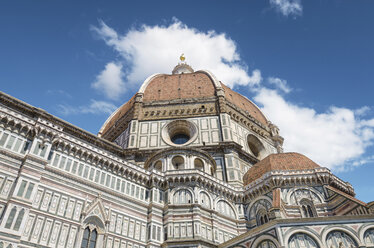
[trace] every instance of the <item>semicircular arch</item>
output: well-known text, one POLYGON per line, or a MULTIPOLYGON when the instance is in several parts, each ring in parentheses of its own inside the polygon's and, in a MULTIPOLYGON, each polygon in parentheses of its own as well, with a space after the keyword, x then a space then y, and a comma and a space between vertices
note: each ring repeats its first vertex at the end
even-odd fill
MULTIPOLYGON (((291 197, 296 191, 303 190, 308 190, 318 198, 319 203, 325 202, 324 201, 322 194, 320 192, 313 188, 304 187, 300 187, 298 188, 294 188, 288 192, 287 191, 286 200, 289 205, 291 202, 291 197)), ((315 204, 314 200, 313 203, 315 204)))
POLYGON ((342 232, 348 235, 356 244, 360 246, 361 244, 356 232, 351 228, 346 226, 330 226, 323 229, 321 235, 323 244, 327 246, 327 238, 329 234, 333 232, 338 231, 342 232))
POLYGON ((292 236, 295 234, 300 233, 304 233, 302 234, 308 235, 313 239, 320 248, 323 247, 323 241, 320 240, 319 235, 317 232, 307 227, 303 227, 303 229, 301 229, 298 227, 294 227, 288 230, 287 230, 284 236, 284 241, 287 245, 292 236))
POLYGON ((255 239, 251 246, 251 248, 257 248, 257 247, 260 243, 264 241, 269 240, 274 243, 277 247, 277 248, 281 247, 280 243, 279 242, 274 236, 267 234, 263 235, 261 235, 255 239))
POLYGON ((223 212, 227 214, 223 214, 230 217, 237 219, 238 214, 236 210, 235 206, 226 200, 222 198, 218 198, 220 199, 216 199, 215 204, 215 210, 222 213, 223 212), (232 217, 230 213, 228 213, 226 212, 231 210, 233 215, 232 217), (223 209, 218 209, 220 208, 225 208, 223 209), (228 210, 227 208, 228 206, 228 210))
POLYGON ((176 188, 171 191, 170 193, 171 197, 170 199, 172 204, 179 204, 181 203, 176 203, 175 198, 175 197, 178 192, 182 192, 183 191, 188 192, 188 193, 191 197, 190 203, 193 203, 194 202, 196 198, 193 191, 190 189, 186 187, 179 187, 181 188, 176 188))
POLYGON ((367 224, 362 226, 361 226, 358 231, 359 240, 362 240, 365 244, 365 239, 364 241, 365 236, 364 236, 367 230, 368 231, 369 229, 373 229, 374 231, 374 225, 372 224, 367 224))
POLYGON ((93 215, 89 216, 83 221, 83 228, 84 230, 87 226, 92 225, 96 226, 98 228, 98 232, 101 233, 105 233, 105 225, 103 221, 97 216, 93 215))
MULTIPOLYGON (((252 202, 248 207, 246 213, 247 216, 251 218, 252 214, 251 216, 251 210, 253 210, 253 206, 254 207, 256 203, 259 203, 259 201, 263 200, 268 203, 268 204, 271 208, 272 204, 272 199, 270 197, 266 196, 262 196, 255 198, 252 202)), ((266 210, 270 209, 266 207, 266 210)), ((262 203, 261 205, 263 205, 262 203)))
POLYGON ((205 206, 205 207, 212 208, 213 204, 213 202, 212 198, 209 194, 209 193, 204 190, 200 190, 198 193, 198 197, 199 203, 205 206), (204 204, 204 202, 202 202, 202 198, 203 196, 207 197, 205 198, 208 199, 209 203, 209 207, 208 204, 204 204))

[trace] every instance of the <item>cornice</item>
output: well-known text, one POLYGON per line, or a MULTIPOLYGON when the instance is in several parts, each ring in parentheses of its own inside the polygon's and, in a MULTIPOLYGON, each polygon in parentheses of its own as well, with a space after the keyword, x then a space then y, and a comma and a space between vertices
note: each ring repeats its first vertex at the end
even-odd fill
POLYGON ((248 112, 241 109, 232 103, 228 101, 226 101, 226 105, 228 105, 231 109, 235 111, 236 112, 228 111, 227 111, 230 116, 235 120, 240 123, 254 131, 260 135, 264 137, 269 137, 270 135, 270 128, 261 123, 257 120, 248 112), (244 120, 247 119, 248 121, 244 120))
POLYGON ((234 187, 229 184, 207 174, 199 170, 193 169, 187 169, 179 171, 168 171, 164 173, 164 181, 171 185, 176 184, 196 183, 205 188, 217 194, 228 198, 236 202, 241 202, 243 198, 243 193, 241 189, 234 187))
POLYGON ((163 243, 161 247, 168 247, 170 246, 179 247, 175 245, 180 245, 180 247, 184 247, 185 246, 190 247, 187 245, 194 245, 199 244, 198 248, 199 247, 201 246, 204 247, 209 247, 216 248, 218 244, 211 241, 207 239, 203 238, 199 236, 200 237, 188 238, 185 239, 181 238, 169 238, 163 243))
POLYGON ((30 123, 31 121, 29 128, 32 128, 32 124, 34 127, 34 129, 38 129, 37 123, 39 124, 39 128, 43 128, 51 132, 53 130, 59 134, 67 134, 71 135, 77 139, 80 139, 98 148, 106 150, 115 153, 118 157, 123 157, 123 148, 122 148, 114 143, 107 140, 99 137, 67 122, 46 112, 46 111, 39 108, 34 107, 4 93, 0 91, 0 103, 6 106, 2 113, 11 116, 21 116, 21 114, 13 111, 13 109, 20 112, 24 115, 28 116, 30 123), (55 126, 55 129, 52 127, 55 126))
POLYGON ((25 154, 22 154, 22 155, 9 150, 4 149, 0 149, 0 154, 2 154, 8 157, 9 158, 10 158, 20 161, 18 162, 22 162, 24 160, 25 156, 25 154))
POLYGON ((210 103, 214 103, 217 101, 217 97, 215 96, 210 96, 212 97, 208 97, 188 98, 179 99, 167 100, 162 100, 147 102, 143 102, 143 107, 148 107, 155 106, 159 107, 171 105, 177 105, 179 106, 181 104, 199 104, 210 103))
POLYGON ((260 226, 258 226, 222 244, 218 245, 218 248, 231 247, 229 246, 237 244, 240 242, 244 242, 259 234, 266 232, 277 227, 288 226, 296 226, 319 225, 326 225, 342 223, 369 222, 374 222, 374 215, 353 215, 349 216, 329 216, 309 218, 302 218, 280 219, 275 219, 268 222, 260 226))
POLYGON ((329 169, 322 167, 313 169, 305 170, 276 170, 265 173, 258 179, 243 187, 244 189, 244 194, 247 199, 253 199, 260 195, 262 195, 276 188, 283 187, 292 187, 305 185, 306 186, 329 185, 340 190, 345 193, 351 196, 354 196, 353 187, 348 183, 344 182, 340 179, 331 173, 329 169))

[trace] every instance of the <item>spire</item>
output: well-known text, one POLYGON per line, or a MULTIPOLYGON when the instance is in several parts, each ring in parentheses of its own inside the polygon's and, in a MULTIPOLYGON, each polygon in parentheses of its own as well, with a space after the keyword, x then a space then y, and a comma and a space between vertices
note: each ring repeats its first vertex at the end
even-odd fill
POLYGON ((186 58, 185 57, 183 52, 180 57, 179 56, 180 61, 174 68, 172 72, 172 74, 192 73, 194 72, 194 71, 191 66, 188 65, 185 61, 186 58))

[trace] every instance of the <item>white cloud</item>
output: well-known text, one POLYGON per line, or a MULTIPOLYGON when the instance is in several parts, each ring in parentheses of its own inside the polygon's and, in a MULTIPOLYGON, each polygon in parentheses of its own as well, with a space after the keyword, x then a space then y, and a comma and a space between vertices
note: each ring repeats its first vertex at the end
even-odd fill
POLYGON ((303 7, 302 9, 301 1, 299 0, 270 0, 270 3, 272 7, 273 7, 279 12, 283 15, 286 16, 292 15, 293 16, 302 15, 303 7))
POLYGON ((107 97, 110 99, 117 100, 121 95, 123 93, 126 91, 125 84, 122 79, 123 77, 122 66, 123 65, 112 62, 111 62, 106 65, 104 70, 96 77, 96 81, 92 84, 92 87, 101 92, 107 97))
POLYGON ((372 156, 364 157, 362 158, 353 162, 352 165, 354 167, 363 165, 369 163, 373 163, 374 161, 374 155, 370 155, 372 156))
POLYGON ((368 120, 363 120, 361 123, 362 126, 373 127, 374 127, 374 119, 370 119, 368 120))
POLYGON ((259 70, 254 70, 250 77, 247 66, 242 63, 239 56, 235 42, 228 37, 223 33, 217 33, 214 31, 203 32, 189 27, 178 20, 174 19, 170 25, 164 26, 153 26, 143 25, 138 29, 132 29, 123 35, 119 34, 113 29, 101 21, 99 27, 92 27, 92 30, 96 33, 110 46, 122 56, 123 60, 123 64, 127 69, 125 79, 135 88, 139 87, 145 78, 150 75, 158 72, 163 73, 170 73, 179 60, 179 56, 183 53, 185 54, 187 63, 198 69, 207 69, 215 72, 217 77, 231 87, 235 85, 253 85, 258 84, 261 80, 261 74, 259 70))
POLYGON ((285 139, 284 144, 285 151, 296 151, 304 154, 314 160, 322 166, 337 169, 345 169, 351 166, 350 161, 353 165, 355 159, 359 159, 364 153, 366 149, 374 138, 373 130, 364 126, 362 120, 358 119, 353 110, 345 108, 331 107, 324 113, 317 113, 313 108, 302 107, 287 101, 274 90, 262 88, 255 97, 256 102, 262 105, 262 109, 272 122, 279 126, 282 135, 285 139))
POLYGON ((248 82, 249 86, 259 85, 262 80, 261 71, 257 69, 256 69, 252 72, 252 76, 249 77, 249 81, 248 82))
POLYGON ((360 108, 355 110, 355 114, 360 115, 358 116, 363 116, 365 115, 371 110, 370 107, 366 106, 364 106, 360 108))
POLYGON ((279 89, 285 92, 285 93, 289 93, 292 90, 288 85, 286 80, 274 77, 269 77, 268 80, 269 83, 274 85, 279 89))
MULTIPOLYGON (((280 127, 281 134, 285 139, 284 147, 286 151, 295 151, 306 155, 321 165, 336 169, 343 169, 365 163, 365 151, 374 139, 374 120, 359 119, 369 110, 365 108, 351 110, 346 108, 330 107, 325 113, 319 113, 312 108, 305 107, 292 103, 287 100, 288 95, 284 96, 277 91, 265 88, 261 83, 262 79, 261 71, 257 69, 250 72, 241 59, 234 41, 224 34, 218 34, 214 31, 204 32, 188 27, 179 21, 175 19, 172 24, 165 26, 150 26, 144 25, 137 29, 132 29, 122 36, 101 21, 100 27, 91 27, 107 44, 120 54, 123 60, 119 61, 126 70, 122 72, 121 64, 113 64, 117 70, 115 78, 122 78, 128 87, 138 88, 145 78, 154 73, 170 73, 176 64, 181 53, 186 53, 188 63, 196 69, 207 69, 212 71, 218 78, 231 87, 238 85, 247 86, 255 93, 255 99, 269 119, 280 127)), ((301 14, 302 8, 299 1, 270 0, 286 15, 295 14, 301 14)), ((292 90, 288 85, 286 80, 270 76, 267 81, 278 89, 286 93, 292 90)), ((96 83, 100 89, 107 89, 107 95, 113 94, 110 84, 96 83)), ((107 81, 98 77, 97 82, 107 81)), ((104 111, 110 113, 111 106, 104 111)), ((104 75, 107 69, 99 75, 104 75)), ((117 90, 123 88, 115 86, 117 90)))
POLYGON ((62 104, 58 105, 58 110, 61 114, 65 115, 84 114, 105 114, 109 115, 117 109, 117 107, 111 103, 104 101, 99 101, 92 99, 89 105, 85 105, 76 107, 68 105, 64 105, 62 104))

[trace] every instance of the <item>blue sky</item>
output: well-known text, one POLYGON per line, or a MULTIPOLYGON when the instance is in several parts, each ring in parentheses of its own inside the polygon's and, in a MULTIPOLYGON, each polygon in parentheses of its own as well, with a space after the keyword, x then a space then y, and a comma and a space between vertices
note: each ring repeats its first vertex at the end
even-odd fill
POLYGON ((209 69, 224 82, 255 101, 263 110, 269 119, 281 128, 281 135, 285 137, 285 150, 304 153, 322 166, 328 166, 341 178, 352 183, 360 200, 373 201, 374 149, 372 143, 374 139, 373 83, 374 33, 374 1, 345 1, 267 0, 239 1, 190 1, 180 4, 174 1, 2 1, 0 5, 0 90, 33 105, 41 108, 92 133, 97 133, 111 111, 125 102, 135 93, 144 79, 153 72, 170 73, 180 54, 185 53, 188 63, 195 69, 209 69))

